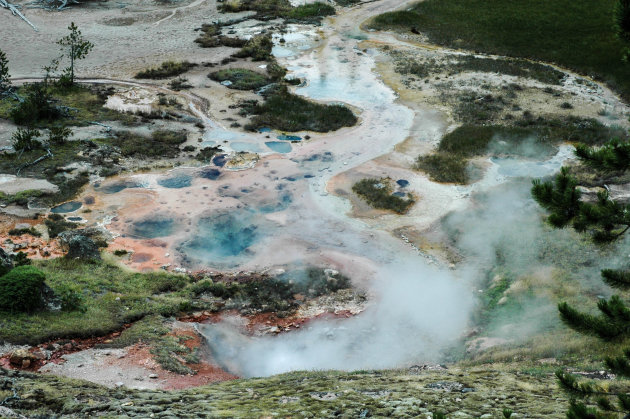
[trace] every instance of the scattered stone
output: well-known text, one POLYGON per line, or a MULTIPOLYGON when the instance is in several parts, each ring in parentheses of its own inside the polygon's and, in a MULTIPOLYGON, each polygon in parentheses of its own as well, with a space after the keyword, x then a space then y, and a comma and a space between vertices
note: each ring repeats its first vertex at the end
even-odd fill
POLYGON ((314 399, 322 401, 330 401, 335 400, 339 397, 337 393, 329 392, 313 392, 309 395, 314 399))
POLYGON ((124 383, 122 382, 116 382, 114 385, 114 387, 119 388, 124 386, 124 383))
POLYGON ((442 381, 437 382, 426 384, 426 388, 442 390, 449 392, 454 392, 452 391, 461 392, 466 388, 463 383, 456 382, 442 381))
POLYGON ((159 378, 158 374, 150 374, 149 377, 151 379, 155 379, 159 378))
POLYGON ((26 417, 14 411, 13 410, 3 406, 0 406, 0 417, 3 418, 13 418, 26 419, 26 417))

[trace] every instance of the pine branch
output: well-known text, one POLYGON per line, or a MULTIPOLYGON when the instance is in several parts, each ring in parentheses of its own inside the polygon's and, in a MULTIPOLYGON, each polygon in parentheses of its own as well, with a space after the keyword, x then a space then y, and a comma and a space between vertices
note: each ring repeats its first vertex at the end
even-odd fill
POLYGON ((628 357, 630 354, 630 350, 626 349, 625 352, 625 356, 614 357, 606 357, 605 362, 607 367, 614 373, 618 375, 626 377, 630 377, 630 365, 628 357))
POLYGON ((592 383, 586 382, 582 382, 578 380, 576 376, 564 371, 560 370, 556 370, 555 374, 558 379, 561 386, 563 388, 571 393, 576 394, 583 397, 596 393, 597 389, 593 387, 592 383))
POLYGON ((624 394, 619 394, 618 397, 619 406, 621 410, 626 412, 630 412, 630 395, 624 394))
POLYGON ((630 142, 622 142, 617 139, 613 139, 608 144, 597 149, 580 144, 576 148, 576 155, 580 161, 593 168, 602 172, 621 171, 627 170, 630 166, 630 142))
POLYGON ((621 289, 625 290, 630 289, 630 271, 626 270, 608 269, 604 269, 601 271, 601 275, 605 283, 612 287, 617 289, 621 289))

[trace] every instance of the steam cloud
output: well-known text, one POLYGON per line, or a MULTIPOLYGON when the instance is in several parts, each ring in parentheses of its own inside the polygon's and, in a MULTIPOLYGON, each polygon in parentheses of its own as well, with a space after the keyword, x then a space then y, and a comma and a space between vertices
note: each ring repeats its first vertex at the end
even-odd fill
POLYGON ((334 321, 315 321, 303 330, 273 337, 247 337, 228 324, 200 325, 199 330, 211 343, 214 355, 220 363, 232 371, 246 377, 270 375, 294 370, 315 369, 334 369, 347 370, 400 367, 413 362, 437 360, 443 347, 455 342, 464 332, 473 303, 472 293, 464 280, 455 278, 451 273, 427 266, 423 263, 413 264, 409 263, 401 266, 390 265, 384 268, 378 277, 383 279, 376 285, 378 300, 362 314, 353 318, 334 321))

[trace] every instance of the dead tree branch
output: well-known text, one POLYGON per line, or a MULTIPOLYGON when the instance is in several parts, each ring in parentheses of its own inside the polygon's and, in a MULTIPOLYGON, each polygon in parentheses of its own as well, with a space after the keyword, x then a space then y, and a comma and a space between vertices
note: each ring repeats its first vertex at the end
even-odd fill
POLYGON ((0 0, 0 7, 7 9, 15 16, 19 16, 22 19, 28 24, 36 31, 38 31, 37 27, 32 23, 21 13, 19 9, 21 7, 18 5, 14 5, 10 3, 6 0, 0 0))

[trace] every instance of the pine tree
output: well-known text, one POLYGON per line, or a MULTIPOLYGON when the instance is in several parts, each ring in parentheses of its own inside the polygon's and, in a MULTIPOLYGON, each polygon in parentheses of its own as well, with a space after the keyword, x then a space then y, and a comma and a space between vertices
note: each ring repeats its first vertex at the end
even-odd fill
POLYGON ((10 77, 8 65, 9 61, 5 53, 0 49, 0 97, 4 96, 11 93, 13 89, 10 77))
MULTIPOLYGON (((541 206, 551 212, 547 220, 556 228, 571 226, 578 231, 589 233, 594 241, 600 243, 613 242, 624 234, 630 227, 630 206, 613 201, 606 192, 599 193, 595 203, 582 202, 577 180, 569 172, 568 168, 563 168, 553 181, 542 182, 538 180, 533 181, 532 196, 541 206)), ((579 333, 595 336, 605 341, 618 341, 630 336, 630 310, 620 296, 614 295, 609 300, 601 299, 598 303, 599 316, 581 312, 565 302, 559 303, 558 308, 562 322, 579 333)), ((611 403, 608 394, 590 383, 580 381, 573 375, 560 370, 555 373, 562 387, 573 396, 567 414, 568 419, 588 419, 619 418, 619 413, 630 414, 630 395, 618 394, 617 408, 611 403), (599 409, 588 406, 578 398, 587 399, 593 398, 599 409)), ((598 149, 580 145, 576 149, 576 155, 581 162, 602 173, 625 172, 630 168, 630 143, 613 140, 608 144, 598 149)), ((603 269, 601 273, 604 282, 613 288, 623 290, 630 290, 630 270, 603 269)), ((630 347, 624 351, 623 356, 605 358, 605 364, 615 375, 630 378, 630 347)))
MULTIPOLYGON (((617 0, 614 9, 614 27, 618 38, 627 45, 630 44, 630 0, 617 0)), ((626 46, 623 52, 623 61, 627 61, 629 56, 630 49, 626 46)))
POLYGON ((75 78, 75 61, 77 60, 84 59, 92 49, 94 45, 83 37, 81 32, 73 21, 70 25, 67 29, 71 32, 69 34, 61 39, 57 42, 65 52, 70 60, 70 65, 66 68, 65 73, 63 78, 66 80, 69 85, 73 85, 75 78))

